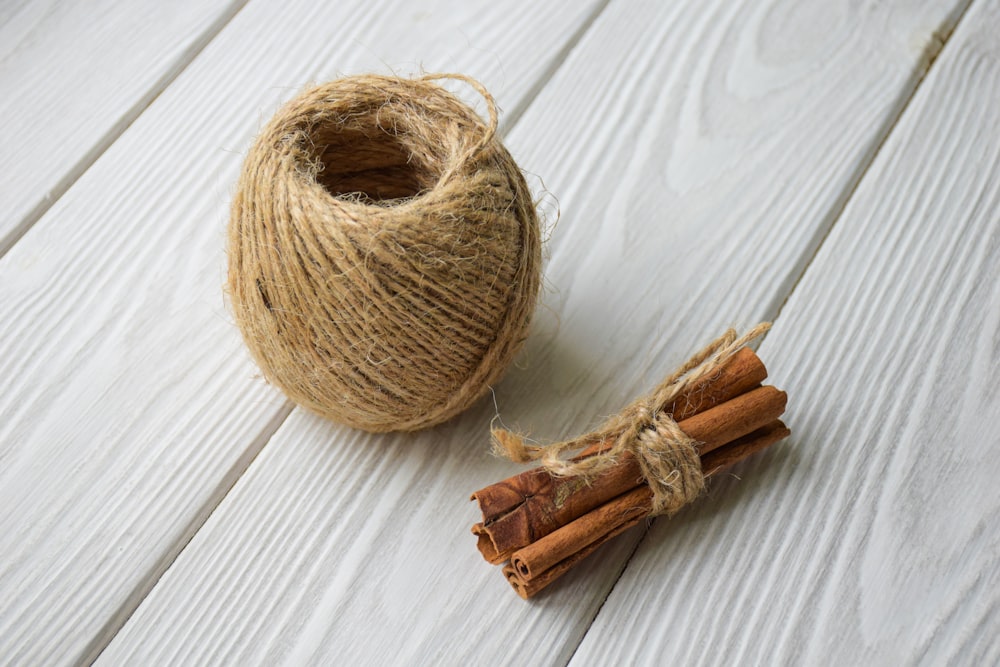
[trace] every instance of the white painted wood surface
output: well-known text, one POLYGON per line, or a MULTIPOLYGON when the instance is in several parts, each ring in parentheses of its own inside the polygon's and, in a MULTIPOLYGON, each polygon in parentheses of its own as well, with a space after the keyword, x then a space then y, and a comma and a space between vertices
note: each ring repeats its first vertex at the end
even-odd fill
POLYGON ((716 484, 709 498, 675 521, 657 521, 628 566, 570 665, 661 664, 997 665, 1000 661, 1000 398, 996 380, 1000 367, 1000 128, 1000 2, 976 2, 888 140, 761 347, 775 380, 789 390, 791 440, 733 472, 740 477, 716 484))
POLYGON ((91 660, 111 638, 254 457, 289 410, 280 395, 257 379, 223 304, 224 234, 229 197, 243 151, 262 121, 306 82, 364 70, 462 70, 480 78, 515 112, 529 101, 601 4, 425 2, 273 3, 257 0, 246 6, 0 261, 0 375, 9 384, 0 396, 0 611, 0 663, 57 664, 91 660))
MULTIPOLYGON (((141 14, 142 8, 116 6, 104 12, 26 3, 0 8, 0 85, 36 70, 58 81, 114 63, 135 76, 95 97, 107 126, 72 136, 75 148, 54 160, 80 177, 0 262, 0 464, 0 664, 214 664, 995 664, 1000 661, 1000 492, 997 485, 1000 349, 1000 116, 1000 1, 976 0, 915 96, 913 91, 968 2, 706 2, 473 3, 444 0, 320 3, 252 1, 230 21, 222 3, 170 21, 142 23, 122 42, 67 62, 141 14), (778 385, 790 391, 792 439, 717 483, 698 508, 618 539, 538 600, 524 604, 478 555, 467 529, 476 518, 468 493, 517 469, 486 454, 489 400, 451 423, 419 435, 374 436, 341 428, 294 409, 257 378, 222 302, 225 214, 242 153, 259 125, 304 83, 358 71, 420 68, 477 75, 497 94, 514 157, 558 198, 563 215, 548 246, 547 293, 526 352, 495 394, 502 418, 547 438, 579 431, 644 389, 722 327, 778 316, 761 350, 778 385), (67 42, 74 19, 92 29, 81 47, 67 42), (208 34, 225 26, 194 60, 208 34)), ((0 174, 30 172, 12 152, 0 174)), ((51 122, 66 129, 73 114, 57 113, 51 122)), ((18 118, 3 99, 0 120, 18 118)))
MULTIPOLYGON (((578 430, 648 386, 698 344, 732 322, 747 324, 776 313, 912 93, 933 45, 965 7, 960 2, 915 8, 909 5, 674 3, 640 7, 622 2, 608 6, 513 128, 508 143, 525 168, 541 176, 560 200, 563 216, 549 247, 547 306, 520 365, 496 391, 502 417, 549 437, 578 430)), ((100 664, 158 663, 309 664, 397 662, 403 664, 566 663, 594 617, 612 635, 635 622, 632 608, 609 614, 600 607, 641 534, 620 539, 542 598, 524 604, 477 554, 467 528, 476 518, 466 494, 515 470, 487 456, 484 435, 494 407, 487 403, 451 424, 416 436, 367 436, 293 412, 104 653, 100 664)), ((659 608, 670 589, 645 598, 649 580, 623 590, 645 603, 651 633, 661 632, 659 608)), ((714 631, 725 602, 700 617, 703 633, 714 631)), ((613 651, 596 662, 622 664, 613 651)), ((761 472, 761 483, 779 481, 761 472)), ((706 550, 721 543, 706 538, 706 550)))
POLYGON ((4 158, 0 163, 0 256, 58 198, 170 82, 238 10, 245 0, 202 0, 122 2, 99 0, 78 3, 41 0, 3 4, 0 11, 0 140, 4 158))

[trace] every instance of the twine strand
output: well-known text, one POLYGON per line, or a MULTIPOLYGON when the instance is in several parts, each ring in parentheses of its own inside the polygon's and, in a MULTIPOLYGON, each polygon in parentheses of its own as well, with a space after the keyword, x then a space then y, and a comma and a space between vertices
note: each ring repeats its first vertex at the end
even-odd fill
POLYGON ((421 81, 430 81, 447 79, 464 82, 472 88, 482 96, 486 104, 489 122, 486 126, 487 130, 473 146, 465 159, 471 159, 488 146, 495 136, 499 122, 498 109, 493 95, 487 90, 483 84, 470 76, 458 73, 431 73, 420 77, 421 81))
POLYGON ((691 387, 719 372, 724 364, 744 346, 766 333, 770 328, 770 323, 764 322, 757 325, 741 336, 732 328, 696 353, 648 394, 638 399, 610 418, 594 431, 581 437, 545 445, 528 445, 522 437, 507 430, 495 428, 492 432, 494 451, 516 462, 537 462, 555 477, 579 476, 589 480, 615 465, 626 451, 636 457, 643 476, 653 492, 652 515, 671 515, 700 494, 705 486, 696 442, 684 433, 666 410, 691 387), (610 440, 612 444, 602 452, 584 458, 566 459, 563 454, 610 440))

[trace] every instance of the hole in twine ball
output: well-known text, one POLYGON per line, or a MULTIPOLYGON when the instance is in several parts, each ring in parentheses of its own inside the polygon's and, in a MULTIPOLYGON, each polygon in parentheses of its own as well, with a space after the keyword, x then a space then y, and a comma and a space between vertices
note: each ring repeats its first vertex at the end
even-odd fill
POLYGON ((308 89, 284 106, 262 131, 246 157, 232 207, 229 231, 229 290, 235 318, 250 352, 266 377, 300 405, 335 421, 372 431, 413 430, 441 423, 470 406, 497 381, 521 346, 534 309, 540 282, 540 228, 530 193, 519 168, 496 137, 496 112, 492 98, 478 82, 460 75, 429 75, 415 80, 371 75, 345 78, 308 89), (486 97, 490 123, 432 80, 452 77, 466 82, 486 97))

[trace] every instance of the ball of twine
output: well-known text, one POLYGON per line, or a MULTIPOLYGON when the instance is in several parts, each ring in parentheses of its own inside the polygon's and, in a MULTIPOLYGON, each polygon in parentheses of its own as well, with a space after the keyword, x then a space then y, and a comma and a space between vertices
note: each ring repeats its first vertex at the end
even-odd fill
POLYGON ((284 106, 263 130, 246 156, 232 208, 229 230, 229 291, 235 318, 250 351, 266 377, 300 405, 336 421, 371 431, 414 430, 440 423, 470 406, 497 381, 523 343, 540 285, 540 228, 530 193, 520 170, 496 136, 497 114, 492 97, 478 82, 460 75, 429 75, 415 80, 373 75, 344 78, 308 89, 284 106), (490 123, 432 80, 446 77, 465 81, 485 97, 490 123))

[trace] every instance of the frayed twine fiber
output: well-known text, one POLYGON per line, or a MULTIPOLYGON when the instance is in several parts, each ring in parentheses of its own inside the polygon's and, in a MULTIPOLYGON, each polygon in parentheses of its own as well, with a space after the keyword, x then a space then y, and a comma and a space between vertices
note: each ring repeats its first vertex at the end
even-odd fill
POLYGON ((740 337, 732 328, 698 352, 662 382, 647 396, 640 398, 606 421, 595 431, 579 438, 540 446, 526 444, 521 436, 502 429, 493 429, 494 452, 517 462, 539 461, 550 474, 559 477, 578 476, 587 480, 616 465, 622 455, 629 452, 637 458, 643 476, 653 492, 651 515, 672 515, 702 492, 705 483, 696 442, 684 433, 665 409, 690 387, 718 373, 724 363, 743 347, 768 331, 771 325, 765 322, 756 326, 740 337), (612 444, 604 451, 589 457, 567 460, 561 457, 566 451, 577 450, 610 440, 612 444))
POLYGON ((265 127, 247 155, 232 206, 229 234, 229 288, 235 319, 252 354, 267 379, 304 407, 339 422, 373 431, 413 430, 437 424, 467 408, 497 381, 523 343, 540 285, 540 231, 533 201, 519 168, 496 136, 497 114, 493 98, 477 81, 461 75, 439 74, 410 79, 374 75, 349 77, 310 88, 285 105, 265 127), (486 99, 490 123, 432 80, 443 78, 463 80, 486 99))

